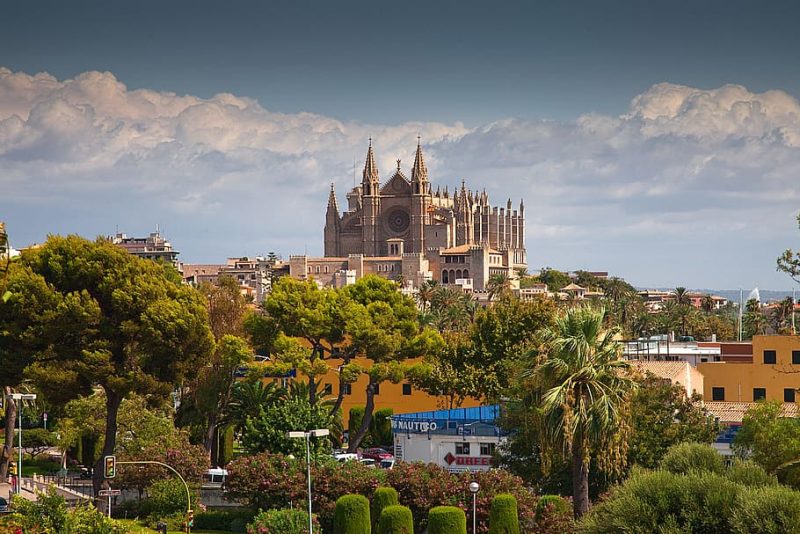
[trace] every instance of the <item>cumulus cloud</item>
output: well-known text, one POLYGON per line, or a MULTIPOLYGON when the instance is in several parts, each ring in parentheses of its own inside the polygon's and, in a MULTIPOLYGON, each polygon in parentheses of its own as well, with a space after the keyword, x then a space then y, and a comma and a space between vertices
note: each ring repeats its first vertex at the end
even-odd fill
MULTIPOLYGON (((368 137, 373 137, 383 178, 388 178, 399 157, 408 175, 418 134, 422 137, 433 184, 455 186, 465 179, 472 188, 485 187, 495 203, 525 198, 531 265, 607 268, 641 283, 714 280, 701 256, 710 252, 728 265, 743 265, 741 250, 775 251, 744 268, 743 277, 772 276, 773 256, 792 241, 792 213, 800 204, 800 103, 782 90, 753 93, 737 84, 706 90, 661 82, 632 99, 629 109, 620 116, 585 114, 570 122, 507 119, 469 129, 460 123, 411 122, 392 126, 343 121, 311 113, 286 114, 269 110, 269 103, 227 93, 206 98, 140 89, 130 90, 110 72, 87 72, 63 81, 45 73, 32 75, 0 68, 0 212, 25 240, 40 240, 46 232, 111 233, 115 227, 139 234, 161 222, 187 261, 215 261, 227 256, 277 251, 320 253, 327 185, 335 181, 341 198, 361 170, 368 137), (673 261, 677 253, 693 255, 690 261, 673 261)), ((725 283, 735 284, 736 272, 725 283)))

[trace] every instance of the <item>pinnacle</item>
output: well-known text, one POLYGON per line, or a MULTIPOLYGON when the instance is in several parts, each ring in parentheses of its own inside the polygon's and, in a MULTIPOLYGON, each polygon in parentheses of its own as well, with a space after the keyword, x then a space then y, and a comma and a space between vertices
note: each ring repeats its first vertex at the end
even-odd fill
POLYGON ((412 182, 426 182, 428 179, 428 174, 422 151, 420 138, 418 135, 418 143, 416 151, 415 158, 412 170, 412 182))
POLYGON ((374 150, 372 146, 372 141, 370 137, 370 142, 364 168, 362 179, 363 182, 379 182, 379 176, 377 166, 375 161, 374 150))

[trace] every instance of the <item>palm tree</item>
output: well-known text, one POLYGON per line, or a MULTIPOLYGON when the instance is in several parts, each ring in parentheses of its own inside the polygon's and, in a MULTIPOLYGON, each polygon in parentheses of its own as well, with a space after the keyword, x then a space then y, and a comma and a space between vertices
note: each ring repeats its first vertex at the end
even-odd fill
POLYGON ((422 283, 418 289, 416 296, 421 310, 423 311, 427 310, 438 287, 438 281, 434 280, 427 280, 422 283))
POLYGON ((234 387, 231 400, 224 421, 233 425, 236 430, 244 428, 247 418, 257 416, 260 409, 264 409, 286 398, 287 390, 272 382, 266 384, 259 380, 254 381, 240 381, 234 387))
POLYGON ((508 294, 511 290, 511 279, 506 273, 497 273, 490 276, 487 284, 489 300, 494 300, 495 297, 502 297, 508 294))
POLYGON ((715 308, 715 301, 711 295, 704 295, 702 301, 701 305, 703 310, 707 313, 712 313, 715 308))
POLYGON ((627 422, 623 413, 631 394, 636 389, 636 382, 628 375, 629 363, 620 358, 621 346, 614 338, 618 333, 618 328, 604 329, 605 309, 577 306, 566 310, 544 334, 543 357, 540 364, 530 374, 540 395, 545 437, 551 446, 560 446, 565 453, 571 456, 574 512, 576 517, 582 516, 589 508, 589 467, 592 451, 599 451, 600 464, 619 469, 623 457, 624 431, 627 422))
POLYGON ((691 303, 688 290, 684 287, 676 287, 674 291, 675 299, 676 304, 681 305, 690 305, 691 303))

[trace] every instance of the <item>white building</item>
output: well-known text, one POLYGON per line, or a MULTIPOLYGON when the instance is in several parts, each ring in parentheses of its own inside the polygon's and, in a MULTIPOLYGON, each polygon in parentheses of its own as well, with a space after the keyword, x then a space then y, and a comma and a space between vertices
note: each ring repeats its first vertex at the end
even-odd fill
POLYGON ((490 469, 495 451, 505 439, 496 423, 500 412, 499 405, 393 415, 391 419, 392 425, 395 458, 399 461, 433 463, 452 471, 477 471, 490 469))

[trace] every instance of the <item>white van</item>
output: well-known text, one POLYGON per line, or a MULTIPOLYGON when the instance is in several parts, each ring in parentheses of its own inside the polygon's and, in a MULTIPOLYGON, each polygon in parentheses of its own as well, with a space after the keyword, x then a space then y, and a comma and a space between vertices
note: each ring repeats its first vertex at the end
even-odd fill
POLYGON ((227 477, 228 473, 226 469, 218 468, 211 468, 204 474, 203 479, 203 486, 220 487, 224 483, 227 477))

